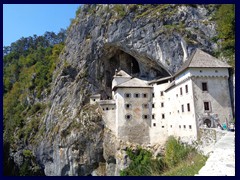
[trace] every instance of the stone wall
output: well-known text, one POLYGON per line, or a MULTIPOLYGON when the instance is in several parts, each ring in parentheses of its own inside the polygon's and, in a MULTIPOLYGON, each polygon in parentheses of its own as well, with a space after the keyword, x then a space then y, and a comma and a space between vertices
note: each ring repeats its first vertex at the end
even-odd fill
POLYGON ((213 151, 215 143, 219 141, 227 132, 227 131, 222 130, 214 128, 199 128, 199 137, 200 135, 197 146, 197 150, 204 154, 205 155, 207 155, 213 151))

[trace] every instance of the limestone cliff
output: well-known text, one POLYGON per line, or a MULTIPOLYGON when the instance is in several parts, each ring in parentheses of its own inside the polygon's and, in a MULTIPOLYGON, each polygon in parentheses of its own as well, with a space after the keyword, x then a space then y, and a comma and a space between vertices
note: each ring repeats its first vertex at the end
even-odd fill
MULTIPOLYGON (((80 9, 68 30, 68 35, 66 40, 64 49, 60 56, 60 62, 54 73, 51 93, 49 99, 50 104, 43 121, 46 129, 41 141, 36 145, 30 146, 42 167, 46 175, 89 175, 99 166, 99 162, 107 162, 108 175, 119 174, 111 172, 117 170, 116 166, 123 166, 127 164, 127 159, 125 163, 116 161, 114 157, 119 150, 112 141, 111 135, 104 135, 104 125, 101 119, 101 111, 95 106, 88 105, 90 95, 96 93, 100 93, 103 99, 111 97, 111 87, 112 77, 116 69, 120 68, 132 75, 140 78, 149 80, 170 75, 177 71, 183 62, 197 46, 198 47, 210 53, 218 46, 210 40, 216 35, 215 26, 215 22, 210 20, 216 8, 211 5, 165 5, 85 5, 80 9), (105 147, 107 147, 114 147, 111 149, 105 147)), ((119 149, 122 148, 120 141, 119 149)))

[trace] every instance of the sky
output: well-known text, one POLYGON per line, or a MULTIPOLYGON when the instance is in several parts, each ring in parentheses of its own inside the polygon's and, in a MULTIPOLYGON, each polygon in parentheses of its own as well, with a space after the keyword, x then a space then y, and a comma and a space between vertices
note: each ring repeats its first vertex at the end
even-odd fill
POLYGON ((35 34, 39 36, 44 34, 46 31, 58 33, 61 28, 67 29, 70 24, 70 19, 75 17, 75 13, 80 4, 3 4, 3 46, 8 46, 22 37, 27 37, 32 36, 35 34))

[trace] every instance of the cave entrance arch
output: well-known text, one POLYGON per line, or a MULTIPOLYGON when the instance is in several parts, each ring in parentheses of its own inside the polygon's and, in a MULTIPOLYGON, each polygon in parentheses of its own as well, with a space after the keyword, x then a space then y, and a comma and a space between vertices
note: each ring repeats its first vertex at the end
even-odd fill
POLYGON ((130 75, 130 76, 145 80, 152 80, 158 78, 169 76, 169 74, 166 70, 161 67, 154 61, 148 58, 134 52, 134 56, 116 47, 112 46, 106 46, 104 51, 104 55, 102 56, 101 61, 103 67, 101 72, 104 78, 103 79, 102 84, 104 87, 101 92, 101 95, 103 99, 107 99, 111 97, 112 93, 112 83, 113 77, 115 74, 116 69, 120 70, 120 69, 124 71, 130 75))

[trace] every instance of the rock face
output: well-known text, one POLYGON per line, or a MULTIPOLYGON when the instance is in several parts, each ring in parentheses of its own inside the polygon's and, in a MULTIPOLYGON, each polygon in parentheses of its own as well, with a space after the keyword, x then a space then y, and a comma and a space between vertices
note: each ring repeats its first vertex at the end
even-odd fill
POLYGON ((46 130, 43 140, 33 147, 35 156, 43 169, 46 175, 89 175, 99 166, 99 162, 103 163, 107 163, 106 169, 107 175, 118 175, 118 170, 128 164, 126 157, 120 153, 123 157, 120 162, 115 156, 118 152, 116 144, 112 143, 113 137, 107 136, 103 139, 104 126, 101 117, 101 113, 97 107, 88 105, 90 95, 96 93, 100 93, 103 99, 111 97, 111 89, 112 77, 115 73, 115 69, 120 68, 128 73, 141 79, 146 79, 150 80, 171 75, 178 70, 181 65, 196 47, 198 47, 208 52, 211 52, 218 47, 210 40, 216 35, 215 28, 215 23, 211 21, 211 17, 214 12, 214 6, 200 5, 196 6, 182 5, 84 5, 69 28, 64 50, 60 57, 60 61, 54 74, 51 94, 49 98, 50 104, 45 117, 44 122, 46 130))

